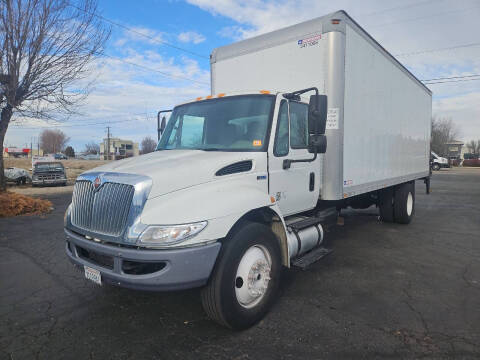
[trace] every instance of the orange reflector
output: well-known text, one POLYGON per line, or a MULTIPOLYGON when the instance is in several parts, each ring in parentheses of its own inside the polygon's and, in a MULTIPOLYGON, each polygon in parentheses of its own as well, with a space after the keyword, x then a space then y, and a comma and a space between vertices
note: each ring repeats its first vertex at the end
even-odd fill
POLYGON ((340 23, 340 19, 332 19, 331 22, 333 24, 339 24, 340 23))
POLYGON ((196 101, 202 100, 202 97, 198 97, 197 96, 196 101))
POLYGON ((205 97, 207 98, 205 99, 210 99, 214 96, 211 95, 209 95, 205 97))
POLYGON ((221 93, 216 96, 218 97, 221 98, 219 97, 224 97, 226 94, 225 93, 221 93))
POLYGON ((274 203, 275 202, 275 198, 272 196, 270 197, 271 203, 274 203))
POLYGON ((270 91, 266 90, 261 90, 260 93, 263 94, 270 94, 270 91))

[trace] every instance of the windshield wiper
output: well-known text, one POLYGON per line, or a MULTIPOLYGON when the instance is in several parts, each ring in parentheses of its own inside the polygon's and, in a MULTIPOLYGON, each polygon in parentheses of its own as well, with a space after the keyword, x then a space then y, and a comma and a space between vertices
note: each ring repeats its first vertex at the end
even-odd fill
POLYGON ((197 150, 208 151, 222 151, 226 149, 216 148, 200 148, 197 150))

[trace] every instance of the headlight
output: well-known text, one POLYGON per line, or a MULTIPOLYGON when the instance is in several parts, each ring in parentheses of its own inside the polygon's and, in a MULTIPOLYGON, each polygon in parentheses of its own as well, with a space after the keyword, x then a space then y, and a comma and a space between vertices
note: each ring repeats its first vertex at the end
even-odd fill
POLYGON ((187 239, 196 235, 204 229, 207 225, 208 221, 205 221, 196 223, 170 226, 150 226, 141 234, 139 239, 141 244, 156 246, 166 246, 179 243, 187 239))

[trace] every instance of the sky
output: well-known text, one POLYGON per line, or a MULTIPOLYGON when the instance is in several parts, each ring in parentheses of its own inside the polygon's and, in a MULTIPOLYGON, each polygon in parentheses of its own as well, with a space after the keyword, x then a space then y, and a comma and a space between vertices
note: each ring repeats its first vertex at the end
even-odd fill
MULTIPOLYGON (((16 118, 7 131, 5 146, 36 147, 38 135, 45 128, 55 128, 65 132, 77 153, 83 150, 85 144, 91 141, 100 142, 106 135, 108 125, 112 136, 139 141, 146 136, 156 137, 156 112, 161 109, 169 109, 177 104, 210 94, 209 56, 214 48, 343 9, 417 77, 422 80, 480 74, 480 0, 340 0, 333 1, 315 0, 276 1, 245 0, 241 1, 227 0, 99 0, 99 14, 113 23, 111 36, 105 48, 106 56, 100 57, 92 64, 91 79, 95 81, 91 93, 79 109, 79 115, 48 122, 16 118)), ((433 91, 433 116, 451 118, 459 130, 458 140, 480 139, 480 77, 479 80, 442 83, 427 85, 433 91)))

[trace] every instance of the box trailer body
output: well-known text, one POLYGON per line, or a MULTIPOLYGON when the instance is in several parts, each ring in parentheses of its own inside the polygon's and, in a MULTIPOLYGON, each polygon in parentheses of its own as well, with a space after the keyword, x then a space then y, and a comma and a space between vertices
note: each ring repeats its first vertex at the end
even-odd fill
POLYGON ((85 277, 99 284, 105 283, 136 289, 160 291, 202 287, 202 303, 209 317, 223 325, 237 329, 249 327, 261 319, 276 298, 282 266, 303 268, 331 253, 324 243, 324 230, 336 224, 342 209, 377 206, 382 222, 410 223, 415 211, 415 180, 423 179, 429 188, 431 92, 364 31, 344 11, 340 12, 216 49, 211 56, 211 94, 176 106, 167 122, 158 117, 159 143, 155 152, 137 157, 112 162, 81 174, 76 180, 71 204, 65 213, 66 253, 73 263, 84 268, 85 277))
POLYGON ((428 176, 430 151, 431 92, 403 66, 344 12, 340 11, 329 15, 220 48, 215 49, 211 58, 211 82, 212 94, 246 90, 266 89, 283 92, 315 86, 328 97, 328 115, 326 136, 328 140, 327 151, 320 164, 322 177, 321 198, 325 200, 338 200, 411 180, 428 176))

